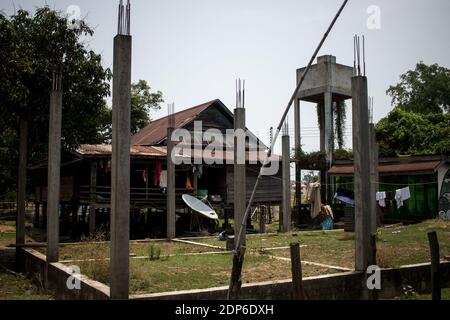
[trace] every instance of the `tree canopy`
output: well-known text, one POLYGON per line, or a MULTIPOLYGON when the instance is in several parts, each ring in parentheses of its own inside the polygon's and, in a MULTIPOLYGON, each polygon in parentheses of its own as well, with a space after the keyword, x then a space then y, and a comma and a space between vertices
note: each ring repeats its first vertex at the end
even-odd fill
POLYGON ((379 121, 376 127, 380 156, 411 155, 434 155, 439 154, 450 155, 450 113, 432 113, 425 115, 406 111, 396 107, 388 116, 379 121))
POLYGON ((387 94, 391 96, 393 105, 404 110, 423 114, 434 113, 440 113, 444 111, 450 111, 450 69, 435 64, 431 65, 427 65, 420 61, 416 66, 415 70, 411 70, 400 76, 400 82, 387 90, 387 94))
POLYGON ((434 64, 429 66, 421 62, 416 65, 415 70, 411 70, 401 76, 398 84, 390 87, 387 92, 392 98, 392 102, 395 106, 388 116, 380 120, 376 126, 377 138, 380 149, 380 156, 411 155, 434 155, 439 154, 450 155, 450 109, 450 69, 434 64))
POLYGON ((66 150, 75 149, 80 143, 99 143, 104 141, 103 135, 111 121, 105 99, 110 93, 109 81, 112 75, 109 69, 102 67, 100 55, 89 49, 81 40, 93 35, 92 29, 81 20, 79 28, 70 28, 65 17, 46 6, 37 9, 33 16, 22 9, 9 18, 0 13, 0 41, 2 48, 0 52, 0 112, 2 116, 0 120, 0 158, 2 162, 2 170, 0 180, 2 185, 14 185, 17 160, 18 137, 17 132, 19 119, 27 120, 29 128, 28 145, 29 162, 36 162, 47 158, 49 101, 52 79, 52 75, 55 70, 61 70, 63 75, 62 144, 66 150))
POLYGON ((131 133, 135 133, 147 125, 151 121, 150 115, 150 111, 160 110, 160 103, 164 102, 161 90, 154 93, 150 92, 151 89, 146 80, 139 80, 138 82, 131 85, 131 133))

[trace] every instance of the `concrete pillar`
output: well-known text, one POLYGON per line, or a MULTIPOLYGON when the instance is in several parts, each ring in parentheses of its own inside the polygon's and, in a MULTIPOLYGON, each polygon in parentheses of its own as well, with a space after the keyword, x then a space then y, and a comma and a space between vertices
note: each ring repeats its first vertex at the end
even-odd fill
POLYGON ((92 159, 90 166, 90 192, 89 213, 89 233, 91 236, 95 233, 96 227, 96 202, 97 198, 96 196, 97 174, 97 161, 93 160, 92 159))
POLYGON ((325 200, 327 203, 331 203, 332 196, 331 193, 331 180, 328 174, 328 170, 331 166, 333 161, 334 143, 334 133, 333 122, 334 118, 333 113, 332 91, 328 91, 324 93, 324 146, 326 157, 326 170, 324 173, 324 180, 326 184, 325 189, 325 200))
POLYGON ((167 238, 170 240, 176 237, 176 197, 175 174, 175 164, 172 160, 172 154, 174 147, 174 143, 171 138, 174 128, 170 126, 167 130, 167 238))
POLYGON ((48 157, 47 201, 47 262, 57 262, 59 259, 59 214, 60 178, 61 150, 61 131, 62 109, 62 102, 63 94, 61 88, 61 74, 54 75, 53 88, 50 98, 49 136, 48 157))
MULTIPOLYGON (((234 216, 235 224, 234 222, 235 245, 237 248, 238 237, 241 226, 244 224, 243 231, 241 235, 241 244, 245 244, 246 232, 246 221, 243 220, 246 208, 246 174, 245 155, 246 151, 245 144, 245 140, 239 139, 235 136, 234 141, 234 216)), ((234 130, 245 131, 245 108, 234 108, 234 130)))
POLYGON ((118 34, 114 39, 113 84, 113 98, 112 141, 111 204, 111 228, 110 232, 111 236, 110 261, 110 289, 111 299, 128 299, 129 295, 129 258, 130 202, 130 118, 131 96, 131 78, 132 36, 118 34))
POLYGON ((370 215, 371 209, 370 200, 371 196, 370 177, 370 142, 368 116, 368 105, 367 78, 362 76, 356 76, 352 78, 352 88, 353 142, 354 164, 354 181, 355 203, 355 270, 365 272, 370 262, 370 215))
POLYGON ((28 125, 27 121, 21 119, 19 126, 19 137, 20 141, 19 146, 19 155, 18 178, 17 207, 16 230, 16 244, 25 244, 25 220, 26 192, 27 170, 27 149, 28 125))
POLYGON ((371 206, 370 217, 370 230, 371 234, 377 233, 376 232, 380 222, 377 214, 378 210, 378 206, 376 200, 376 192, 378 192, 379 184, 378 156, 378 145, 376 140, 376 136, 374 124, 372 123, 369 128, 370 132, 369 134, 370 136, 370 180, 371 184, 370 201, 371 206))
MULTIPOLYGON (((294 107, 294 119, 295 135, 294 139, 295 143, 295 151, 297 152, 301 147, 301 126, 300 111, 301 113, 300 106, 300 100, 295 98, 294 107)), ((301 203, 301 167, 299 162, 295 162, 295 178, 296 184, 295 203, 298 207, 301 203)), ((299 207, 298 210, 299 213, 299 207)))
POLYGON ((290 137, 288 134, 282 136, 282 195, 283 193, 282 202, 282 213, 280 216, 280 224, 283 232, 289 232, 291 229, 291 203, 290 170, 290 137))

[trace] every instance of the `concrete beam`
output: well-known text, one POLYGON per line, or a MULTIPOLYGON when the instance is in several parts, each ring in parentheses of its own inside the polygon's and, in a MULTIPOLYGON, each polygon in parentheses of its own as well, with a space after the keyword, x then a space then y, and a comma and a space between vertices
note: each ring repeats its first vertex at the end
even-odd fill
POLYGON ((282 138, 282 195, 282 215, 280 215, 280 220, 283 232, 289 232, 291 229, 291 202, 290 165, 290 135, 283 135, 282 138))
MULTIPOLYGON (((237 246, 239 231, 243 223, 245 226, 241 235, 241 244, 245 244, 246 232, 246 221, 243 221, 246 208, 246 177, 245 154, 245 141, 239 141, 236 136, 234 139, 234 221, 235 246, 237 246), (245 163, 240 163, 238 162, 243 159, 245 163)), ((241 130, 245 131, 245 108, 234 108, 234 130, 241 130)))
POLYGON ((20 141, 19 146, 19 155, 18 178, 17 207, 16 232, 16 244, 25 244, 25 217, 26 195, 27 167, 27 151, 28 125, 27 121, 21 119, 19 126, 19 137, 20 141))
POLYGON ((110 277, 111 299, 128 299, 129 295, 129 247, 130 201, 130 119, 131 97, 131 72, 132 40, 131 36, 123 35, 117 35, 114 39, 113 86, 112 153, 111 194, 111 230, 110 277))
MULTIPOLYGON (((47 263, 56 262, 59 260, 59 211, 60 183, 61 146, 61 131, 62 109, 62 103, 63 93, 60 86, 56 85, 51 92, 50 101, 49 134, 48 159, 47 201, 47 263)), ((53 83, 60 83, 56 78, 53 83)))
POLYGON ((362 76, 356 76, 352 78, 352 94, 353 98, 352 105, 354 167, 355 216, 355 270, 365 272, 370 262, 370 216, 371 208, 370 201, 371 197, 370 176, 370 147, 368 103, 367 78, 362 76))
POLYGON ((171 138, 174 128, 170 127, 167 130, 167 238, 170 240, 176 237, 176 197, 175 174, 175 164, 172 160, 172 154, 174 147, 174 143, 171 138))

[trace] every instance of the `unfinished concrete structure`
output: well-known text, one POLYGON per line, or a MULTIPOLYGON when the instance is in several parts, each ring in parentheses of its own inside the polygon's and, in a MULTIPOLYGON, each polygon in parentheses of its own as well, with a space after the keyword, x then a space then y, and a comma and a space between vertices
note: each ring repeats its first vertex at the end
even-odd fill
POLYGON ((371 263, 370 250, 370 243, 371 217, 372 207, 371 200, 375 198, 371 194, 372 190, 370 177, 371 179, 370 138, 368 104, 367 77, 358 75, 352 78, 352 92, 353 98, 352 102, 353 128, 353 144, 354 166, 355 213, 355 271, 365 271, 371 263))
POLYGON ((174 141, 172 139, 172 134, 174 130, 175 120, 173 112, 174 107, 173 104, 169 106, 169 112, 167 134, 167 207, 166 205, 167 211, 166 223, 167 225, 167 238, 170 240, 176 237, 176 201, 175 178, 175 164, 173 160, 174 141))
POLYGON ((59 207, 60 185, 61 146, 61 132, 62 110, 62 74, 59 72, 53 74, 53 81, 50 99, 49 134, 48 157, 48 173, 47 212, 47 263, 59 261, 59 207))
POLYGON ((110 269, 111 299, 128 299, 129 293, 129 235, 130 213, 130 119, 131 97, 131 66, 132 38, 130 34, 130 5, 129 0, 125 9, 121 2, 119 9, 118 33, 114 39, 113 86, 112 153, 111 194, 110 269))
POLYGON ((290 165, 290 152, 291 154, 290 145, 290 139, 288 127, 286 126, 283 131, 282 142, 282 185, 283 189, 282 212, 280 215, 280 229, 284 232, 289 232, 291 229, 291 188, 290 165))
MULTIPOLYGON (((331 166, 333 162, 334 140, 334 130, 333 125, 334 121, 333 108, 333 104, 352 98, 351 79, 353 75, 353 67, 343 65, 336 63, 336 57, 331 55, 317 57, 317 63, 311 66, 308 74, 307 74, 294 102, 295 147, 296 151, 301 147, 300 108, 300 101, 304 101, 316 103, 321 110, 320 115, 320 151, 326 154, 326 165, 316 169, 321 171, 321 183, 327 186, 324 190, 323 195, 329 204, 332 198, 332 192, 329 187, 330 182, 327 171, 331 166)), ((297 183, 296 194, 296 204, 300 205, 300 187, 302 164, 297 162, 296 165, 296 179, 297 183)), ((297 70, 297 84, 304 73, 305 68, 301 68, 297 70)))
POLYGON ((237 104, 234 110, 234 128, 235 132, 234 143, 234 221, 235 219, 234 228, 234 232, 235 236, 234 241, 236 247, 239 243, 244 245, 246 236, 245 233, 247 221, 244 221, 246 206, 246 139, 239 139, 246 136, 241 134, 236 134, 236 132, 241 133, 246 133, 245 119, 244 96, 241 90, 241 83, 239 79, 239 90, 237 93, 237 104), (240 232, 241 227, 243 227, 243 232, 240 232), (241 238, 239 241, 239 234, 241 238))

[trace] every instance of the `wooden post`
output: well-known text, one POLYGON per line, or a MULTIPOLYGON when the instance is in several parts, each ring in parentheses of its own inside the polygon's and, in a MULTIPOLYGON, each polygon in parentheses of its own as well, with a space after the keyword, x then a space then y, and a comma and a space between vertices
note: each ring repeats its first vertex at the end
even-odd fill
POLYGON ((428 232, 428 236, 430 252, 431 262, 431 280, 432 300, 441 300, 441 296, 440 273, 440 264, 439 245, 436 231, 428 232))
POLYGON ((40 216, 40 203, 36 201, 35 200, 34 206, 35 204, 34 220, 33 224, 34 228, 39 228, 40 216))
POLYGON ((301 263, 300 246, 298 242, 290 244, 291 264, 292 276, 293 292, 292 296, 294 300, 303 300, 305 299, 302 282, 302 272, 301 263))
POLYGON ((233 263, 231 277, 230 282, 230 286, 228 292, 227 299, 230 300, 235 300, 239 299, 239 294, 242 283, 241 275, 245 252, 246 250, 245 246, 241 246, 241 250, 237 252, 238 253, 233 256, 233 263))
POLYGON ((265 233, 265 216, 264 212, 265 210, 263 206, 259 206, 259 233, 265 233))
POLYGON ((96 201, 97 197, 96 196, 97 174, 97 161, 93 160, 91 161, 90 170, 90 193, 89 214, 89 232, 91 236, 94 235, 96 227, 96 201))
POLYGON ((27 166, 27 147, 28 127, 28 122, 22 119, 21 118, 19 126, 19 154, 18 177, 17 207, 16 230, 16 244, 25 244, 25 216, 26 194, 27 166))

